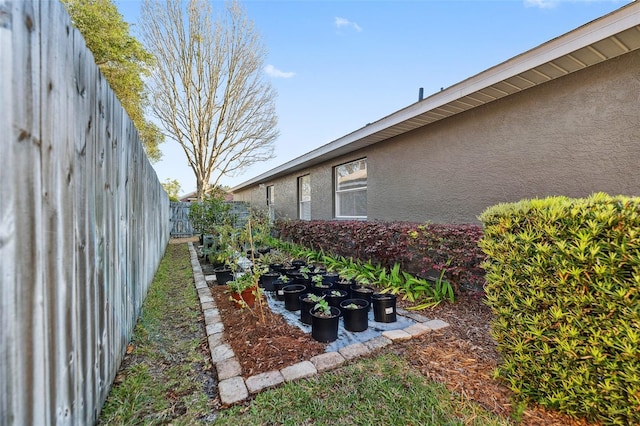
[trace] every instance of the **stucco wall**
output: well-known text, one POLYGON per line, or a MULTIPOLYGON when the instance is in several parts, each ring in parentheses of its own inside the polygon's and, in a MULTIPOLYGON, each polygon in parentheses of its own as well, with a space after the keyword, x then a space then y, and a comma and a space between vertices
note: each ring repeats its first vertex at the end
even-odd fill
POLYGON ((636 51, 624 56, 491 103, 375 145, 369 148, 272 182, 275 187, 279 216, 297 217, 296 178, 308 172, 312 178, 312 219, 333 219, 333 191, 332 166, 366 156, 368 160, 368 219, 389 221, 476 222, 476 217, 487 207, 497 203, 550 195, 585 196, 598 191, 614 194, 640 195, 640 176, 635 172, 640 159, 640 53, 636 51))

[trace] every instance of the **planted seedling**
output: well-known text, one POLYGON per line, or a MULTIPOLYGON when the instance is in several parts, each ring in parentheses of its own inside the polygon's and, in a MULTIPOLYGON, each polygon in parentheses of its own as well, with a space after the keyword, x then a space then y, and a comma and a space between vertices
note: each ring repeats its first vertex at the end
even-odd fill
POLYGON ((299 271, 305 279, 308 279, 309 277, 310 270, 307 266, 304 266, 300 267, 299 271))
POLYGON ((353 309, 358 309, 360 306, 354 303, 351 303, 343 307, 346 309, 350 309, 355 310, 353 309))
POLYGON ((314 286, 318 287, 322 286, 322 276, 320 275, 314 275, 311 279, 314 285, 314 286))
POLYGON ((319 316, 328 317, 332 317, 333 315, 330 306, 326 300, 322 299, 322 300, 318 301, 314 307, 313 309, 315 314, 319 316))
POLYGON ((285 284, 289 282, 290 280, 290 278, 288 276, 284 275, 280 275, 279 278, 280 281, 285 284))
POLYGON ((313 302, 317 304, 319 302, 323 300, 324 300, 324 296, 319 296, 315 294, 309 293, 308 293, 306 298, 304 299, 307 301, 313 302))

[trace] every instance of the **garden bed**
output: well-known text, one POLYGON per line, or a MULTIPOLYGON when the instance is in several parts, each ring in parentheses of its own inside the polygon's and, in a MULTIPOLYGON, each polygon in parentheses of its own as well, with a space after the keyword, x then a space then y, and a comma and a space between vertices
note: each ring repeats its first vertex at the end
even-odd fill
MULTIPOLYGON (((482 405, 487 410, 502 416, 511 416, 521 420, 522 424, 537 426, 549 425, 584 426, 590 423, 538 407, 527 408, 514 402, 513 393, 503 385, 492 378, 493 371, 500 361, 495 342, 489 334, 492 313, 479 295, 458 295, 456 303, 442 303, 436 307, 418 312, 427 317, 441 319, 451 325, 447 328, 407 342, 391 345, 387 350, 403 356, 410 364, 428 378, 444 384, 451 390, 482 405)), ((326 345, 316 341, 296 327, 289 324, 279 315, 265 308, 266 325, 259 322, 256 314, 246 309, 239 309, 229 300, 230 294, 227 286, 210 285, 211 289, 225 327, 225 336, 239 360, 244 377, 282 368, 324 352, 326 345)), ((408 308, 412 305, 398 298, 398 307, 408 308)), ((204 272, 211 270, 211 265, 201 261, 204 272)))

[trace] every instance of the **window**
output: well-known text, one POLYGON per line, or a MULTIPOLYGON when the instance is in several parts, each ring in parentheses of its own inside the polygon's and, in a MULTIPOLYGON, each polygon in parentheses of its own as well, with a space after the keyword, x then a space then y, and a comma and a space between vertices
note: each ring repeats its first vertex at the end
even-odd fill
POLYGON ((273 205, 275 200, 274 193, 274 189, 273 185, 271 185, 266 187, 266 201, 268 206, 269 206, 273 205))
POLYGON ((366 218, 367 214, 367 163, 365 158, 335 167, 335 199, 336 217, 341 218, 366 218))
POLYGON ((275 198, 274 191, 274 187, 275 186, 271 185, 266 187, 266 200, 268 208, 269 223, 273 223, 275 219, 275 211, 274 204, 275 198))
POLYGON ((298 200, 299 204, 298 213, 299 219, 304 220, 311 220, 311 194, 310 179, 310 175, 306 175, 304 176, 298 177, 298 200))

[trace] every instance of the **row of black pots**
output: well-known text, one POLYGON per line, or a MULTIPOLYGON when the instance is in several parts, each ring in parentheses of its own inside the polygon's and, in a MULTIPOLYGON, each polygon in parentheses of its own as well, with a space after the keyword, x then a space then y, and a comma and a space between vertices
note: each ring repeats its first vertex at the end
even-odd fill
MULTIPOLYGON (((308 288, 301 284, 294 284, 283 287, 283 292, 285 308, 290 311, 296 311, 300 310, 304 311, 312 307, 303 304, 306 299, 308 299, 309 295, 324 296, 324 298, 330 306, 339 307, 341 302, 349 297, 348 293, 342 290, 326 290, 321 294, 310 292, 308 288)), ((308 324, 309 322, 302 321, 308 324)))
POLYGON ((315 301, 311 300, 310 294, 303 284, 293 284, 283 287, 285 308, 290 311, 300 311, 300 318, 301 322, 312 325, 312 338, 322 342, 329 342, 337 339, 337 334, 339 319, 342 315, 346 330, 356 332, 365 331, 368 327, 369 308, 373 305, 374 309, 374 320, 378 322, 396 322, 396 295, 374 293, 370 301, 358 298, 348 298, 347 292, 342 290, 330 291, 325 291, 324 295, 334 315, 327 317, 314 315, 315 301))
MULTIPOLYGON (((331 342, 337 340, 339 321, 340 317, 343 316, 344 328, 349 331, 358 332, 365 331, 368 327, 368 313, 370 304, 366 300, 360 299, 346 299, 341 302, 339 307, 331 306, 331 316, 320 316, 316 314, 313 307, 307 311, 303 305, 301 311, 301 320, 307 315, 303 312, 308 312, 311 321, 312 331, 312 337, 321 342, 331 342)), ((373 298, 374 312, 374 319, 378 322, 396 322, 395 305, 396 299, 395 295, 380 294, 376 293, 373 298)))
POLYGON ((269 271, 276 272, 280 274, 284 274, 288 271, 297 271, 302 267, 307 265, 306 261, 297 259, 299 260, 294 260, 288 265, 280 263, 273 263, 269 264, 269 271))

